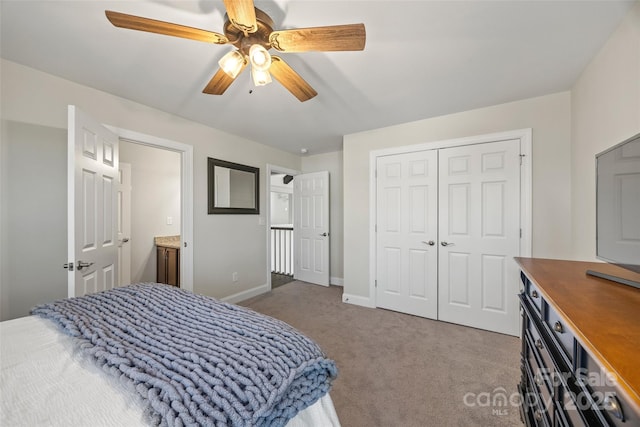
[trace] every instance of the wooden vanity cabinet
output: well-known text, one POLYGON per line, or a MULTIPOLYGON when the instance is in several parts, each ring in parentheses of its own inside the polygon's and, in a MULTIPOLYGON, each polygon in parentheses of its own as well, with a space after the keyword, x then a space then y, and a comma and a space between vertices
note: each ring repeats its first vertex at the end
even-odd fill
POLYGON ((157 282, 160 283, 167 284, 180 287, 180 251, 178 248, 174 248, 162 246, 157 246, 157 282))

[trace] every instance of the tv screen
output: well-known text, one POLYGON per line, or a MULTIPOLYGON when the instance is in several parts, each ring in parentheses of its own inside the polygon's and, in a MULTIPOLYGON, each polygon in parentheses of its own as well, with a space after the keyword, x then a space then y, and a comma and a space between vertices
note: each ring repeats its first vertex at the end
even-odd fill
POLYGON ((603 152, 596 155, 597 189, 596 195, 597 251, 596 256, 602 260, 625 268, 640 273, 640 134, 631 138, 603 152))

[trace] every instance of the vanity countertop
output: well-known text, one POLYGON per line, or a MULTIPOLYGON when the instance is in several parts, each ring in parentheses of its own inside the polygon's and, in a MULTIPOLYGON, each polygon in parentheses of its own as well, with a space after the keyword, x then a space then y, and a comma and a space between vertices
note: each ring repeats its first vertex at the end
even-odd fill
POLYGON ((180 234, 175 236, 155 236, 154 241, 156 246, 178 249, 180 248, 180 234))

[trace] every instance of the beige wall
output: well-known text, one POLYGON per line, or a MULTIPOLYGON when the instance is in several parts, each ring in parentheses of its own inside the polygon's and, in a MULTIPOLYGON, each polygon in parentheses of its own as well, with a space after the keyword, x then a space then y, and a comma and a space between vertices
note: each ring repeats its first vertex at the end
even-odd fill
POLYGON ((2 184, 0 205, 2 209, 2 222, 0 226, 2 251, 0 258, 2 274, 0 321, 27 315, 34 305, 67 297, 67 274, 62 265, 67 262, 66 151, 66 130, 2 120, 2 138, 0 142, 2 184))
POLYGON ((563 92, 556 94, 519 101, 345 136, 344 145, 344 293, 369 299, 369 153, 373 150, 473 136, 532 127, 533 220, 533 257, 566 258, 571 255, 571 215, 570 130, 570 93, 563 92))
POLYGON ((321 154, 302 157, 302 172, 306 173, 324 171, 328 171, 330 179, 330 267, 331 284, 342 285, 344 275, 343 260, 344 254, 343 249, 344 245, 343 238, 343 219, 344 215, 343 196, 343 152, 331 152, 329 153, 321 154))
POLYGON ((572 255, 574 259, 593 260, 595 256, 595 155, 600 152, 640 132, 640 2, 637 3, 600 51, 586 68, 574 86, 571 93, 572 111, 572 142, 571 151, 573 224, 573 240, 572 255))
MULTIPOLYGON (((207 156, 261 168, 260 182, 264 183, 267 162, 296 170, 300 169, 300 157, 248 140, 118 97, 47 74, 3 59, 1 64, 1 114, 2 119, 60 129, 67 129, 67 105, 72 103, 102 122, 116 127, 175 141, 193 146, 194 164, 194 197, 193 216, 194 238, 193 246, 194 262, 194 291, 216 297, 224 297, 237 294, 266 285, 268 268, 266 257, 266 225, 260 224, 257 215, 207 215, 207 156), (232 272, 239 272, 239 282, 232 282, 232 272)), ((266 204, 265 185, 260 185, 261 210, 263 219, 266 204)), ((20 283, 5 284, 4 279, 0 285, 3 289, 7 286, 18 287, 20 283)), ((3 157, 2 162, 11 162, 11 158, 3 157)))

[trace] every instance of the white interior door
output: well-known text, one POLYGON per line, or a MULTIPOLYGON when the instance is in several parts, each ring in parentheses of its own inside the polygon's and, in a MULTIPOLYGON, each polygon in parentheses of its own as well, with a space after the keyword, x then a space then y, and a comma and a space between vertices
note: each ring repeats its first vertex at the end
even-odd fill
POLYGON ((438 239, 438 156, 437 149, 417 152, 378 157, 376 171, 377 214, 376 219, 377 232, 376 253, 376 302, 377 306, 424 317, 436 319, 438 311, 437 285, 438 275, 438 247, 436 243, 438 239))
POLYGON ((296 279, 320 285, 329 286, 330 281, 329 270, 329 249, 330 245, 329 228, 329 175, 327 171, 296 175, 294 179, 294 250, 296 251, 294 273, 296 279))
POLYGON ((68 111, 68 268, 68 297, 74 297, 116 287, 118 277, 117 211, 116 192, 118 184, 118 137, 88 115, 74 106, 69 106, 68 111))
POLYGON ((132 190, 131 179, 131 164, 119 162, 119 175, 117 195, 117 227, 119 279, 117 285, 120 286, 131 284, 131 245, 130 241, 131 231, 131 194, 132 190))
POLYGON ((440 149, 439 176, 439 319, 455 323, 518 336, 519 316, 517 293, 519 288, 518 270, 513 257, 519 255, 520 223, 520 140, 512 140, 444 149, 440 149))

